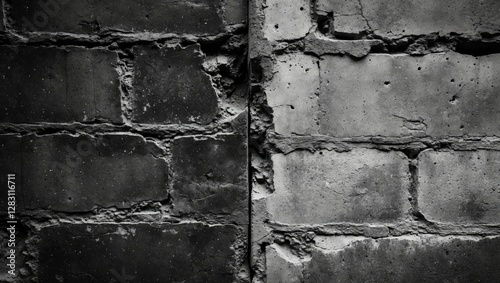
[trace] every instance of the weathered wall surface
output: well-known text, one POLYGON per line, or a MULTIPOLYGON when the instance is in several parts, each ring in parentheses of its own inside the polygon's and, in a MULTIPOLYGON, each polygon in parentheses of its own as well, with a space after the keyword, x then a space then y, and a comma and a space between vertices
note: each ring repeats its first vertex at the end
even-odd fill
POLYGON ((198 0, 194 1, 95 1, 75 0, 17 1, 3 0, 0 16, 0 165, 2 187, 1 210, 3 217, 7 209, 7 174, 15 174, 16 200, 15 277, 8 274, 7 246, 10 235, 2 221, 0 272, 0 282, 249 282, 247 242, 249 225, 247 162, 247 30, 245 1, 198 0))
MULTIPOLYGON (((157 0, 73 0, 0 0, 0 167, 2 191, 7 190, 8 174, 15 174, 15 276, 8 275, 10 223, 2 222, 0 282, 312 282, 496 282, 500 276, 500 76, 500 2, 493 0, 426 1, 264 0, 205 0, 183 1, 157 0), (247 81, 247 56, 250 62, 251 82, 247 81)), ((0 214, 8 216, 9 199, 1 197, 0 214)))
POLYGON ((436 1, 252 0, 250 6, 250 53, 252 80, 250 149, 252 153, 252 254, 253 282, 498 282, 500 259, 500 177, 499 173, 500 131, 500 1, 436 1))

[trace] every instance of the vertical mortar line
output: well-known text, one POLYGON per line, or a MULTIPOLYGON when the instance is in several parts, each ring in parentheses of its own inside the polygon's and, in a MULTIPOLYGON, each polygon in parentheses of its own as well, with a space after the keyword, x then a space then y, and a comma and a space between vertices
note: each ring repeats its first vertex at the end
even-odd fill
POLYGON ((419 211, 418 200, 418 189, 419 185, 418 172, 419 174, 418 153, 417 155, 410 159, 409 160, 410 183, 409 191, 411 198, 411 211, 412 215, 419 218, 420 219, 424 219, 422 215, 421 215, 419 211))

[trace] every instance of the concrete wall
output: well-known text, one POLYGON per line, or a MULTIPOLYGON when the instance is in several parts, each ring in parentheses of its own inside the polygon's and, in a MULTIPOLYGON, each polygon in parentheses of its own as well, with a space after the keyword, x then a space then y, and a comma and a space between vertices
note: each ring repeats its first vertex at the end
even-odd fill
POLYGON ((3 216, 7 210, 7 174, 16 174, 15 276, 9 274, 8 244, 10 224, 2 222, 0 272, 0 282, 249 282, 249 272, 247 240, 249 232, 247 137, 247 36, 246 3, 242 1, 104 1, 64 0, 22 1, 2 1, 0 40, 0 167, 3 194, 0 202, 3 216))
POLYGON ((161 0, 0 0, 0 177, 3 195, 0 199, 0 214, 8 220, 1 223, 0 282, 251 282, 256 283, 335 282, 497 282, 500 277, 500 29, 500 2, 496 0, 389 1, 373 0, 201 0, 183 1, 161 0))
POLYGON ((253 282, 495 282, 499 279, 500 249, 500 138, 500 55, 500 5, 498 1, 436 1, 252 0, 250 6, 250 57, 252 69, 251 129, 250 136, 252 159, 252 267, 255 272, 253 282))

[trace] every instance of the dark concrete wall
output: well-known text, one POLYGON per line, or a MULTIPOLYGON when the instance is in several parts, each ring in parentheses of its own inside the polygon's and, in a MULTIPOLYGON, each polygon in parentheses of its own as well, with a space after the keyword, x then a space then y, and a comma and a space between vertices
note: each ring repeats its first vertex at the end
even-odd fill
POLYGON ((249 232, 247 137, 247 6, 245 1, 198 0, 194 1, 72 1, 54 0, 30 1, 4 0, 0 17, 0 167, 2 187, 1 210, 3 217, 7 209, 7 174, 16 173, 16 276, 8 275, 7 242, 9 237, 3 220, 1 234, 0 282, 249 282, 248 243, 249 232))
POLYGON ((499 135, 500 125, 500 5, 498 1, 436 1, 252 0, 250 6, 250 58, 252 69, 251 131, 250 140, 252 156, 252 267, 255 272, 254 282, 495 282, 499 281, 500 219, 499 135))

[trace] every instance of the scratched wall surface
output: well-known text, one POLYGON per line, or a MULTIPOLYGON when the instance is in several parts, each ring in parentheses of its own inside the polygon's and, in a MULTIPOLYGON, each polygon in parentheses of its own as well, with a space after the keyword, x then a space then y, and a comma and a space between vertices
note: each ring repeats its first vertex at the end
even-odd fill
POLYGON ((500 275, 500 78, 500 2, 493 0, 426 1, 338 0, 251 0, 250 5, 251 118, 250 141, 252 176, 252 266, 254 283, 334 282, 498 282, 500 275))
POLYGON ((3 0, 0 22, 0 166, 2 184, 1 213, 7 212, 7 173, 16 175, 16 261, 15 276, 8 274, 7 241, 10 236, 2 221, 1 239, 0 282, 248 282, 250 277, 248 257, 249 205, 247 146, 247 1, 198 0, 194 1, 117 1, 55 0, 33 1, 3 0))

